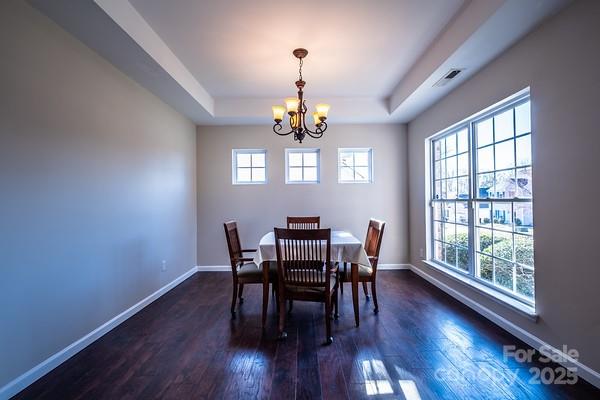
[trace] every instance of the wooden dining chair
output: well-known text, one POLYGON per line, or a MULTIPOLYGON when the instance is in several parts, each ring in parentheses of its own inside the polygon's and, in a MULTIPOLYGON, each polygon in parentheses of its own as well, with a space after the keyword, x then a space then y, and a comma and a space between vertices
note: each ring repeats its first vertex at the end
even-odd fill
MULTIPOLYGON (((245 284, 262 284, 264 279, 263 269, 255 264, 252 257, 245 257, 243 253, 249 253, 256 252, 258 249, 242 249, 241 245, 236 221, 224 222, 224 227, 229 253, 232 272, 233 284, 233 291, 231 307, 231 315, 235 319, 235 311, 236 301, 239 297, 239 303, 243 304, 243 290, 245 284)), ((269 281, 276 285, 276 263, 269 263, 269 281)), ((266 306, 265 302, 268 301, 268 297, 263 295, 263 326, 266 312, 266 306)))
POLYGON ((320 229, 320 216, 297 217, 293 216, 287 216, 287 229, 320 229))
MULTIPOLYGON (((320 229, 320 216, 287 216, 287 229, 320 229)), ((293 309, 293 301, 290 299, 288 313, 291 313, 293 309)))
MULTIPOLYGON (((369 222, 364 248, 371 265, 369 266, 358 265, 358 281, 362 283, 364 293, 368 301, 368 296, 367 283, 371 282, 371 291, 373 298, 375 314, 379 312, 376 288, 376 280, 378 260, 385 227, 385 222, 373 219, 372 218, 369 222)), ((351 272, 348 268, 345 262, 343 271, 339 271, 340 289, 343 293, 342 287, 344 282, 351 281, 351 272)), ((354 315, 356 320, 358 326, 358 316, 354 315)), ((355 307, 355 312, 358 310, 355 307)))
POLYGON ((326 343, 331 344, 333 339, 331 333, 332 302, 335 309, 335 319, 338 315, 337 283, 335 265, 331 263, 331 229, 321 229, 303 230, 274 228, 277 259, 277 272, 279 283, 279 317, 278 332, 281 340, 288 335, 284 332, 285 322, 285 300, 291 300, 321 302, 325 304, 326 343))

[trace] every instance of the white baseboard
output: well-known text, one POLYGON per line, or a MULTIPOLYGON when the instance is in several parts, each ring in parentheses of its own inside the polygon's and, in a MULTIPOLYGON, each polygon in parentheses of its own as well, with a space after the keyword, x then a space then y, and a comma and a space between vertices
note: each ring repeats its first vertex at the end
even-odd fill
POLYGON ((411 264, 378 264, 377 270, 408 270, 412 268, 411 264))
POLYGON ((577 375, 600 389, 600 373, 572 358, 560 350, 550 345, 541 339, 494 312, 454 289, 413 265, 410 266, 411 270, 418 275, 488 319, 492 322, 504 329, 532 347, 536 349, 544 348, 565 361, 559 363, 565 367, 571 367, 576 368, 577 375))
POLYGON ((197 266, 197 271, 202 272, 231 272, 232 270, 230 265, 213 265, 211 266, 197 266))
POLYGON ((194 267, 171 282, 156 291, 86 335, 48 358, 28 371, 24 373, 7 384, 0 389, 0 399, 7 399, 15 395, 73 356, 86 347, 157 299, 188 278, 197 272, 197 267, 194 267))
MULTIPOLYGON (((213 265, 211 266, 197 266, 197 270, 200 272, 231 272, 231 266, 227 265, 213 265)), ((406 270, 411 269, 411 264, 378 264, 378 270, 406 270)))

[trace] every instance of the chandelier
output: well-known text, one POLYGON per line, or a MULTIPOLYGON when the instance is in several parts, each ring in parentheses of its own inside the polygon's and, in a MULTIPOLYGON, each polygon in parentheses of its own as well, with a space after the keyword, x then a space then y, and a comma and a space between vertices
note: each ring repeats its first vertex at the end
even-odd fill
POLYGON ((303 89, 306 83, 303 79, 302 74, 303 59, 308 55, 307 49, 299 48, 293 51, 293 55, 299 59, 299 78, 295 83, 298 90, 297 97, 289 97, 284 100, 286 107, 278 105, 272 107, 274 122, 273 131, 280 136, 285 136, 293 133, 294 140, 302 143, 306 135, 316 139, 321 138, 327 127, 326 119, 330 106, 327 104, 318 104, 315 106, 316 110, 313 114, 314 130, 309 129, 306 123, 306 114, 308 110, 303 95, 303 89), (283 127, 281 123, 282 122, 286 111, 289 116, 290 132, 281 133, 283 127))

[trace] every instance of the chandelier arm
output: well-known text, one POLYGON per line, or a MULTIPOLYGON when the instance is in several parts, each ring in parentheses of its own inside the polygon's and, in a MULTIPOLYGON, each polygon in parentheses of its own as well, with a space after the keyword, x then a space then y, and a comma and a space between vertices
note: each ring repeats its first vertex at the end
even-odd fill
POLYGON ((290 131, 286 133, 282 133, 280 132, 282 129, 283 128, 281 124, 280 123, 276 123, 273 127, 273 131, 278 135, 282 136, 286 136, 294 132, 293 128, 291 131, 290 131))
POLYGON ((304 132, 309 136, 315 139, 318 139, 322 137, 323 135, 323 133, 320 134, 312 133, 309 131, 304 132))
POLYGON ((313 138, 318 139, 322 137, 324 133, 327 128, 327 125, 324 121, 320 126, 315 129, 315 131, 311 131, 311 130, 305 127, 305 130, 308 135, 313 138))

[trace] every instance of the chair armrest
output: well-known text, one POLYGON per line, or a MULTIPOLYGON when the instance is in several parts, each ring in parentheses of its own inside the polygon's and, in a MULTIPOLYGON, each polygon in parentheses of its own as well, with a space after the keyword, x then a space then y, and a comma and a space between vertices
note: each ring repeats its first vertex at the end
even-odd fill
POLYGON ((256 249, 245 249, 241 250, 241 252, 255 252, 258 250, 256 249))

